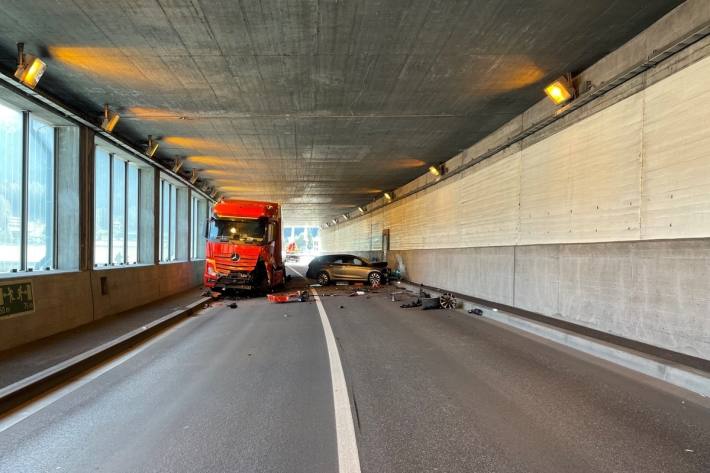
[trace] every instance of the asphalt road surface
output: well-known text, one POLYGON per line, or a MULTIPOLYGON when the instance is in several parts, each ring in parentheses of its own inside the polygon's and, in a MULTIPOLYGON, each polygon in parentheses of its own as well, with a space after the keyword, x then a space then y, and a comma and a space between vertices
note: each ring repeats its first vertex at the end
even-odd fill
MULTIPOLYGON (((708 400, 485 320, 456 312, 401 309, 385 292, 348 298, 346 289, 317 289, 335 337, 348 394, 362 472, 710 472, 710 404, 708 400)), ((0 418, 0 472, 308 472, 343 472, 336 432, 335 410, 330 357, 316 303, 271 304, 261 298, 239 301, 235 310, 219 302, 112 362, 99 371, 24 406, 22 416, 0 418)))

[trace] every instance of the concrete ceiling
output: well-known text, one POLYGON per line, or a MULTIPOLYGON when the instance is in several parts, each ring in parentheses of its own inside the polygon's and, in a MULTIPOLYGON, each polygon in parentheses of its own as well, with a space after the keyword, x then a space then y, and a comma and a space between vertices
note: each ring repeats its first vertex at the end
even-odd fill
POLYGON ((104 102, 123 114, 116 133, 139 145, 149 133, 160 138, 160 159, 187 157, 184 170, 195 168, 227 196, 281 201, 289 223, 322 223, 424 173, 429 165, 450 158, 541 99, 542 86, 565 71, 579 71, 616 48, 682 2, 666 0, 537 0, 369 0, 126 0, 4 0, 0 8, 0 68, 9 73, 15 68, 15 42, 25 41, 27 50, 46 58, 49 68, 39 87, 97 117, 104 102))

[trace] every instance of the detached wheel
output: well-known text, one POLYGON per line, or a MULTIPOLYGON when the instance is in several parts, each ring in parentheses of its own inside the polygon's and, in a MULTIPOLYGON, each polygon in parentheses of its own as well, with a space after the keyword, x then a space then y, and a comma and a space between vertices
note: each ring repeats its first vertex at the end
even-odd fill
POLYGON ((318 282, 321 286, 326 286, 330 284, 330 277, 327 272, 323 271, 318 274, 317 280, 318 282))
POLYGON ((457 301, 455 297, 451 294, 449 293, 445 293, 440 296, 439 301, 441 307, 445 309, 454 309, 457 305, 457 301))
POLYGON ((371 286, 375 287, 379 287, 382 283, 382 275, 378 272, 373 272, 368 275, 368 282, 371 286))

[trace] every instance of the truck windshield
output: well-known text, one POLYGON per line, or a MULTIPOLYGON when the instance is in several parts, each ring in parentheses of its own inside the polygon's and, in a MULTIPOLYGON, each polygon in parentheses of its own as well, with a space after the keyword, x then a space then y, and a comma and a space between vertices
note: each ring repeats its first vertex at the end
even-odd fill
POLYGON ((266 242, 266 235, 268 219, 211 219, 209 238, 212 240, 225 242, 230 241, 238 241, 239 243, 254 244, 262 244, 266 242))

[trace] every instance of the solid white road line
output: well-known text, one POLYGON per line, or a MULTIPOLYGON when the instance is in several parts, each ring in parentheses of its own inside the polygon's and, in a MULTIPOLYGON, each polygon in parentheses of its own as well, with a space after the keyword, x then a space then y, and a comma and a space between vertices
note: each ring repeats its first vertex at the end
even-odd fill
POLYGON ((301 277, 305 279, 305 276, 294 268, 293 266, 289 265, 288 264, 288 269, 289 269, 297 274, 301 277))
POLYGON ((325 335, 330 364, 330 370, 333 392, 339 468, 339 473, 361 473, 353 420, 347 388, 340 358, 334 335, 325 310, 315 289, 310 288, 316 302, 325 335))
POLYGON ((0 417, 0 432, 4 431, 25 419, 33 415, 39 411, 94 380, 112 369, 120 365, 162 339, 167 337, 185 324, 195 319, 187 318, 156 337, 149 340, 128 352, 114 359, 94 368, 82 375, 52 390, 47 394, 29 401, 6 415, 0 417))

